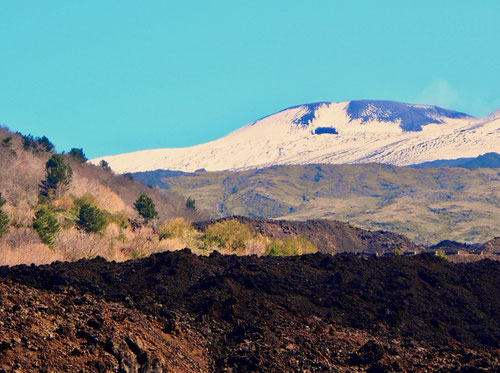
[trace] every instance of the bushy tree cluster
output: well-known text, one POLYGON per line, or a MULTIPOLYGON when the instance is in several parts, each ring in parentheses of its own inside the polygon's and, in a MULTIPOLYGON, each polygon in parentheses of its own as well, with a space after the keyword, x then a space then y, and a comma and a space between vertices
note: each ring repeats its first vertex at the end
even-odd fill
POLYGON ((22 143, 25 150, 29 150, 36 153, 41 151, 45 152, 49 152, 54 151, 55 147, 51 141, 45 136, 39 137, 34 137, 30 134, 26 135, 22 135, 22 143))
POLYGON ((298 236, 289 237, 282 240, 273 240, 268 246, 266 251, 266 255, 273 256, 287 256, 308 254, 317 252, 317 247, 312 243, 305 238, 301 236, 297 235, 298 236))
POLYGON ((78 228, 88 233, 98 233, 107 225, 107 221, 103 212, 99 208, 86 203, 83 203, 80 208, 77 223, 78 228))
POLYGON ((41 182, 41 195, 51 198, 62 195, 71 182, 73 173, 71 168, 63 155, 55 154, 46 162, 46 179, 41 182))
POLYGON ((244 248, 246 244, 254 235, 251 228, 247 225, 242 223, 235 219, 231 219, 229 220, 221 221, 207 227, 207 228, 203 234, 204 247, 210 247, 214 246, 234 252, 239 249, 244 248))
POLYGON ((160 240, 172 238, 176 238, 185 239, 189 236, 195 236, 197 232, 189 222, 185 221, 183 217, 180 217, 165 221, 158 229, 159 238, 160 240))
POLYGON ((5 232, 6 232, 8 228, 9 220, 8 216, 2 209, 2 208, 6 202, 4 198, 3 200, 2 194, 0 192, 0 237, 2 237, 5 232))
POLYGON ((195 210, 196 209, 195 204, 196 200, 190 197, 189 196, 186 202, 186 208, 195 210))
POLYGON ((82 148, 72 148, 68 154, 74 159, 79 162, 82 163, 86 162, 88 160, 82 148))
POLYGON ((54 235, 60 228, 60 226, 56 216, 54 212, 50 207, 42 206, 36 211, 32 226, 33 228, 38 234, 43 243, 47 244, 51 248, 53 248, 55 240, 54 235))
POLYGON ((154 203, 151 198, 144 193, 142 193, 138 198, 134 204, 134 207, 138 213, 144 220, 146 223, 153 219, 158 218, 158 212, 156 211, 154 203))

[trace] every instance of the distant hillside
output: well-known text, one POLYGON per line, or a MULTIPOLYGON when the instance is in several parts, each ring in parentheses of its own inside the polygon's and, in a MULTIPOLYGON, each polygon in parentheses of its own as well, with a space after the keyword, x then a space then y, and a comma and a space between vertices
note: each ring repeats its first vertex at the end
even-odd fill
POLYGON ((170 188, 166 181, 182 177, 191 177, 195 179, 205 172, 188 174, 180 172, 158 171, 133 176, 156 186, 152 188, 133 179, 131 175, 115 175, 106 165, 96 166, 84 162, 83 150, 76 151, 83 159, 73 154, 57 155, 72 169, 72 179, 67 189, 52 197, 43 196, 41 186, 46 178, 46 161, 54 158, 55 150, 49 140, 14 134, 3 128, 0 134, 0 192, 7 203, 0 208, 8 217, 9 221, 5 234, 0 233, 0 265, 9 264, 49 263, 56 260, 69 261, 100 256, 110 260, 120 261, 147 256, 156 252, 176 250, 189 247, 197 254, 207 255, 216 250, 224 254, 284 256, 320 252, 331 253, 352 252, 385 253, 393 250, 417 252, 422 249, 403 236, 387 232, 369 232, 344 223, 324 220, 304 222, 273 221, 240 217, 231 219, 206 220, 209 214, 198 206, 187 206, 188 197, 174 190, 164 190, 157 187, 170 188), (160 217, 153 221, 144 221, 133 206, 141 192, 151 197, 160 217), (87 214, 98 211, 103 223, 102 228, 88 231, 79 223, 84 204, 91 207, 87 214), (58 226, 51 235, 51 240, 46 241, 36 227, 35 221, 42 210, 54 219, 40 223, 44 229, 58 226))
POLYGON ((200 172, 161 179, 168 189, 184 196, 195 198, 198 209, 216 217, 238 215, 254 217, 302 220, 323 218, 348 222, 365 229, 382 229, 405 235, 419 244, 431 245, 447 239, 462 242, 484 242, 499 235, 500 207, 500 175, 498 170, 484 169, 473 171, 462 168, 440 168, 418 169, 375 164, 361 165, 300 165, 278 166, 262 169, 237 172, 200 172))
POLYGON ((500 154, 494 152, 490 152, 479 156, 474 158, 445 159, 426 162, 409 166, 407 167, 418 168, 445 167, 459 167, 466 168, 470 170, 475 170, 481 168, 500 168, 500 154))
POLYGON ((165 178, 192 174, 190 173, 186 173, 181 171, 161 170, 154 170, 156 171, 135 172, 137 173, 130 174, 135 180, 139 181, 144 184, 154 187, 158 187, 164 189, 169 189, 168 184, 164 183, 163 180, 165 178))
POLYGON ((43 205, 40 201, 40 185, 46 174, 45 164, 54 153, 53 146, 48 139, 39 139, 15 133, 0 127, 0 193, 6 201, 3 210, 9 218, 9 225, 7 231, 0 239, 0 264, 31 263, 46 263, 55 260, 70 260, 101 255, 111 259, 121 260, 147 254, 156 247, 158 239, 151 226, 131 226, 128 219, 133 222, 139 217, 133 205, 140 194, 145 193, 153 200, 159 215, 160 222, 173 218, 182 217, 189 221, 202 219, 203 215, 192 209, 186 208, 184 198, 175 192, 148 187, 126 175, 116 175, 108 169, 82 162, 69 155, 64 156, 73 171, 73 178, 66 193, 53 201, 50 207, 62 228, 55 234, 55 244, 53 250, 44 244, 32 228, 33 219, 37 210, 43 205), (112 222, 100 234, 89 234, 75 229, 74 224, 78 216, 78 203, 88 202, 102 211, 112 222))

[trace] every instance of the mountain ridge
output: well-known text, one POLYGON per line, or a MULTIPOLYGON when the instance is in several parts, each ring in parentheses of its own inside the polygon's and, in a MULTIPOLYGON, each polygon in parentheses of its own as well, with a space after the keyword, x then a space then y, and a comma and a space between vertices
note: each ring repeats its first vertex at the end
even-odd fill
POLYGON ((500 151, 500 119, 495 116, 482 120, 463 113, 431 105, 420 105, 378 100, 357 100, 348 102, 319 102, 293 106, 250 123, 214 141, 185 148, 154 149, 97 158, 90 162, 97 163, 104 158, 116 173, 147 171, 161 169, 191 172, 200 169, 211 171, 256 169, 282 164, 308 164, 315 163, 348 164, 377 162, 403 166, 445 158, 474 157, 489 151, 500 151))
POLYGON ((421 164, 410 165, 407 167, 418 168, 445 167, 461 167, 473 170, 481 168, 500 168, 500 154, 494 152, 490 152, 478 156, 474 158, 459 158, 451 160, 445 160, 441 159, 433 161, 421 163, 421 164))

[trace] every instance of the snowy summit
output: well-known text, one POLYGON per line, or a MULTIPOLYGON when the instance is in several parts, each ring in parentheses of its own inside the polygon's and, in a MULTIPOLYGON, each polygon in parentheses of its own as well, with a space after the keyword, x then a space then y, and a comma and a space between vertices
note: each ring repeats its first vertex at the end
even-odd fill
POLYGON ((473 157, 489 152, 500 152, 500 115, 491 115, 479 120, 466 114, 435 106, 418 105, 387 101, 361 100, 339 103, 323 102, 294 106, 251 123, 215 141, 185 148, 154 149, 98 158, 91 161, 96 164, 102 159, 106 160, 114 171, 119 173, 145 171, 160 169, 191 171, 202 169, 209 171, 260 168, 279 164, 340 163, 363 163, 374 162, 398 165, 408 165, 440 159, 452 159, 462 157, 473 157))

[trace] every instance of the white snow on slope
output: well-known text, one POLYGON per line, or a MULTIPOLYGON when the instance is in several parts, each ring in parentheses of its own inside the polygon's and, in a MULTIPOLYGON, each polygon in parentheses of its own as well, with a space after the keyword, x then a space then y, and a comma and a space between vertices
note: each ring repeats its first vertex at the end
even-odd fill
POLYGON ((247 125, 215 141, 185 148, 155 149, 98 158, 90 161, 96 165, 102 159, 106 160, 115 172, 120 173, 165 169, 191 172, 200 169, 209 171, 259 168, 280 164, 333 163, 367 163, 371 162, 386 163, 403 166, 440 159, 453 159, 463 157, 474 157, 489 152, 500 152, 500 116, 494 115, 479 119, 437 107, 396 103, 384 101, 351 101, 353 102, 311 104, 290 108, 247 125), (336 133, 315 133, 327 131, 336 133))

